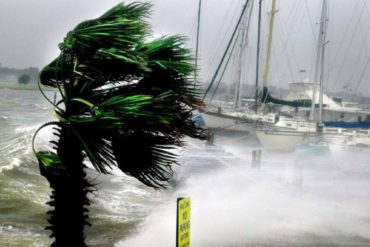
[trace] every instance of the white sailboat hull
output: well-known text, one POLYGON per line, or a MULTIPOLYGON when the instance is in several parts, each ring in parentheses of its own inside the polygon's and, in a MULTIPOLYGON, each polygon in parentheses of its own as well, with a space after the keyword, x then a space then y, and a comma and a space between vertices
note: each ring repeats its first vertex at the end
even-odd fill
POLYGON ((336 128, 324 128, 323 132, 321 136, 317 135, 317 133, 313 131, 282 130, 257 130, 256 135, 262 146, 268 149, 293 149, 298 146, 304 144, 315 143, 319 141, 323 141, 330 145, 340 146, 348 148, 357 148, 356 146, 366 147, 365 150, 367 149, 370 155, 370 135, 360 134, 356 130, 349 131, 344 129, 336 128))
POLYGON ((201 114, 206 125, 208 129, 222 131, 230 131, 235 132, 250 133, 253 129, 253 124, 251 123, 247 123, 247 122, 237 118, 238 117, 229 116, 224 114, 220 114, 211 112, 203 112, 205 113, 201 113, 201 114))
POLYGON ((306 132, 288 131, 284 131, 262 130, 256 130, 256 135, 262 146, 267 149, 274 150, 293 150, 297 147, 301 145, 311 143, 315 141, 318 137, 313 133, 306 132))

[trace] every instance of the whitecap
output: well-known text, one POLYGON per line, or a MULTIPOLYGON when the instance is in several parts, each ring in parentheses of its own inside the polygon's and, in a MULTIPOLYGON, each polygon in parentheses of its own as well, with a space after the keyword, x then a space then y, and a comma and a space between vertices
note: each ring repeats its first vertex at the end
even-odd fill
POLYGON ((27 126, 17 127, 15 130, 15 131, 17 134, 22 133, 28 133, 35 130, 40 126, 38 125, 34 125, 32 126, 27 126))
POLYGON ((2 173, 2 171, 9 170, 11 170, 15 168, 15 167, 19 167, 21 163, 20 159, 18 158, 13 158, 10 164, 9 165, 1 166, 0 169, 0 173, 2 173))

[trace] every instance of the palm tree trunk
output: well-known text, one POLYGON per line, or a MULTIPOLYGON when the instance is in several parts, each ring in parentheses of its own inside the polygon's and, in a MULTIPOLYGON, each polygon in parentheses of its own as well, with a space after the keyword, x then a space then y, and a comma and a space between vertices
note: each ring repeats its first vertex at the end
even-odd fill
POLYGON ((60 131, 60 136, 57 153, 61 160, 65 171, 59 175, 53 174, 42 173, 48 180, 52 189, 51 200, 48 204, 54 208, 47 213, 51 215, 48 221, 51 225, 45 228, 52 231, 51 237, 55 237, 55 241, 50 245, 55 247, 64 246, 74 246, 78 247, 82 246, 86 246, 85 242, 84 229, 88 224, 86 220, 89 217, 85 214, 89 211, 85 208, 90 204, 87 195, 92 185, 87 181, 86 174, 84 170, 83 160, 84 156, 82 150, 81 144, 68 126, 63 126, 60 131))

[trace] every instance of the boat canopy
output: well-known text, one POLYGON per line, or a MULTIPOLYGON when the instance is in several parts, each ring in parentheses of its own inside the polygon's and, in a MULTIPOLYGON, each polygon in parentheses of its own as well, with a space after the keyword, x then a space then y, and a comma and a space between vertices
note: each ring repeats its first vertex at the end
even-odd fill
POLYGON ((335 121, 327 121, 329 122, 324 122, 324 125, 327 127, 347 128, 355 128, 370 129, 370 122, 353 122, 335 121))
POLYGON ((263 87, 262 95, 261 100, 264 103, 272 103, 277 104, 294 107, 310 107, 312 103, 312 100, 308 99, 304 99, 290 100, 285 100, 276 98, 271 95, 267 87, 263 87))

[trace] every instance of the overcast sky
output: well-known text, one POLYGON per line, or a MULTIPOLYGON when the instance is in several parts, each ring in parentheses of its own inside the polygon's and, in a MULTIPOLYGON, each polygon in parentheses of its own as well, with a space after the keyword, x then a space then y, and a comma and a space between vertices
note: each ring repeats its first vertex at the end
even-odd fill
MULTIPOLYGON (((40 68, 52 60, 58 53, 58 45, 63 39, 66 33, 82 21, 97 17, 110 8, 121 1, 114 0, 0 0, 0 62, 2 66, 20 68, 35 66, 40 68)), ((330 89, 340 89, 347 84, 358 91, 369 93, 370 67, 369 63, 370 55, 370 2, 366 0, 329 0, 329 20, 328 41, 326 59, 326 87, 330 89)), ((277 0, 279 10, 276 15, 270 84, 283 87, 287 87, 288 82, 300 80, 313 77, 315 51, 319 20, 322 0, 277 0), (301 74, 299 70, 307 70, 301 74)), ((202 81, 208 81, 215 69, 245 0, 203 0, 200 54, 201 76, 202 81)), ((195 37, 198 0, 152 0, 153 12, 151 21, 155 35, 176 34, 182 34, 189 37, 189 46, 193 49, 195 37)), ((245 70, 247 74, 245 79, 247 84, 253 84, 255 62, 256 32, 256 10, 252 15, 245 70)), ((268 12, 271 8, 271 0, 263 0, 263 55, 266 45, 268 12)), ((254 0, 256 9, 258 0, 254 0)))

